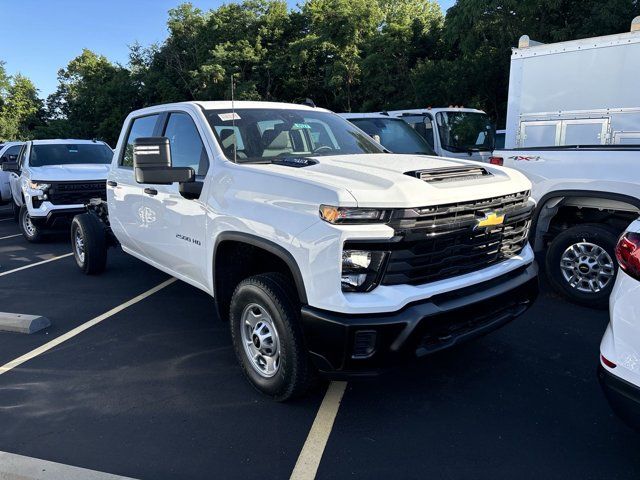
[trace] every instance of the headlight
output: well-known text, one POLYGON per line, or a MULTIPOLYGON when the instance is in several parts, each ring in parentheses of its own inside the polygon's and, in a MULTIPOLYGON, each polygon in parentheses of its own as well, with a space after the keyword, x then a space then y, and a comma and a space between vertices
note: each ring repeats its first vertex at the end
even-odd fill
POLYGON ((51 185, 46 183, 34 182, 33 181, 29 183, 29 187, 34 190, 38 190, 45 191, 50 188, 51 185))
POLYGON ((388 210, 351 207, 338 207, 327 205, 320 205, 319 213, 321 218, 326 221, 333 224, 346 224, 369 223, 380 223, 385 222, 388 218, 388 210))
POLYGON ((384 263, 388 252, 357 250, 344 250, 342 256, 342 272, 341 283, 343 291, 352 292, 366 292, 372 290, 378 284, 384 263))

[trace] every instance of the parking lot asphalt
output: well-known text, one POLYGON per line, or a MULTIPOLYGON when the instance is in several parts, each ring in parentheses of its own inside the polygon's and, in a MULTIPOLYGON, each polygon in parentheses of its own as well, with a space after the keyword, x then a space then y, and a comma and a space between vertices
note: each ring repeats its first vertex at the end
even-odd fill
MULTIPOLYGON (((211 297, 183 283, 177 281, 0 376, 0 451, 137 478, 289 478, 326 390, 325 382, 306 397, 283 405, 265 399, 246 383, 236 363, 226 324, 216 319, 211 297)), ((544 286, 537 304, 521 318, 488 336, 375 379, 349 381, 318 471, 318 478, 638 478, 640 474, 640 437, 611 414, 597 384, 598 345, 607 322, 607 312, 579 308, 558 298, 544 286)), ((102 276, 86 277, 77 272, 72 256, 30 266, 71 252, 66 233, 34 246, 14 234, 19 233, 7 210, 0 207, 0 239, 0 257, 0 311, 46 315, 53 326, 32 335, 0 333, 0 365, 4 365, 164 282, 168 276, 118 251, 110 251, 108 270, 102 276)))

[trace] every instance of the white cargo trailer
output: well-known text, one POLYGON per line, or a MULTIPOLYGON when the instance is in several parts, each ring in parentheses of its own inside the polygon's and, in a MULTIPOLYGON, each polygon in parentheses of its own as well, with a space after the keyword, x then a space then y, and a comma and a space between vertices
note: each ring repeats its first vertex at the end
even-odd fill
POLYGON ((506 132, 505 149, 494 151, 490 163, 513 167, 525 173, 533 183, 532 197, 538 202, 532 230, 532 242, 537 252, 546 251, 546 272, 555 288, 577 303, 606 307, 617 270, 614 248, 618 237, 640 211, 640 16, 632 22, 631 32, 544 45, 523 36, 512 54, 506 132))
POLYGON ((640 30, 634 30, 639 23, 634 23, 632 32, 607 36, 563 42, 546 45, 535 42, 524 36, 519 40, 519 47, 513 50, 511 62, 505 148, 575 145, 640 144, 640 30))

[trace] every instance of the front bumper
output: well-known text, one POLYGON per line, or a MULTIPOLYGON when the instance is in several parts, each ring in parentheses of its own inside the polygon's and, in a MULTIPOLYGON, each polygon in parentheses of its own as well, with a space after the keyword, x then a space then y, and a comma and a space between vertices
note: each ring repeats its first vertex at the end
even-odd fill
POLYGON ((437 295, 423 301, 415 302, 396 312, 381 314, 343 314, 325 311, 306 306, 302 310, 302 321, 305 338, 313 362, 320 371, 338 376, 345 375, 369 375, 378 373, 409 359, 424 356, 445 349, 497 329, 523 313, 531 306, 538 293, 537 266, 535 262, 483 283, 437 295))
POLYGON ((605 395, 612 409, 623 421, 636 430, 640 430, 640 387, 633 384, 617 376, 606 369, 601 365, 599 365, 598 372, 599 381, 605 395))

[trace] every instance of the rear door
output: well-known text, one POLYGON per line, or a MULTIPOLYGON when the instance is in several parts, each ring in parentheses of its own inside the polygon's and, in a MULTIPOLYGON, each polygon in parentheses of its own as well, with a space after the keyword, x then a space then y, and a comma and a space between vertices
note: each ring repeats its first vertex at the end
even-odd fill
MULTIPOLYGON (((148 256, 151 260, 168 268, 175 273, 203 286, 207 285, 207 271, 205 246, 206 224, 206 204, 199 198, 194 198, 180 193, 178 183, 169 185, 146 185, 145 203, 149 216, 155 220, 148 223, 144 233, 148 256)), ((164 116, 159 134, 169 139, 173 167, 192 167, 196 173, 196 181, 203 182, 210 165, 210 155, 205 147, 204 134, 198 127, 198 120, 186 111, 173 111, 164 116)))
POLYGON ((133 143, 138 137, 153 137, 159 124, 161 113, 156 113, 135 118, 129 123, 125 143, 119 153, 119 157, 113 160, 114 164, 107 181, 107 194, 109 202, 111 227, 125 250, 147 258, 147 250, 144 243, 147 231, 155 220, 145 205, 144 186, 135 181, 133 166, 133 143))

